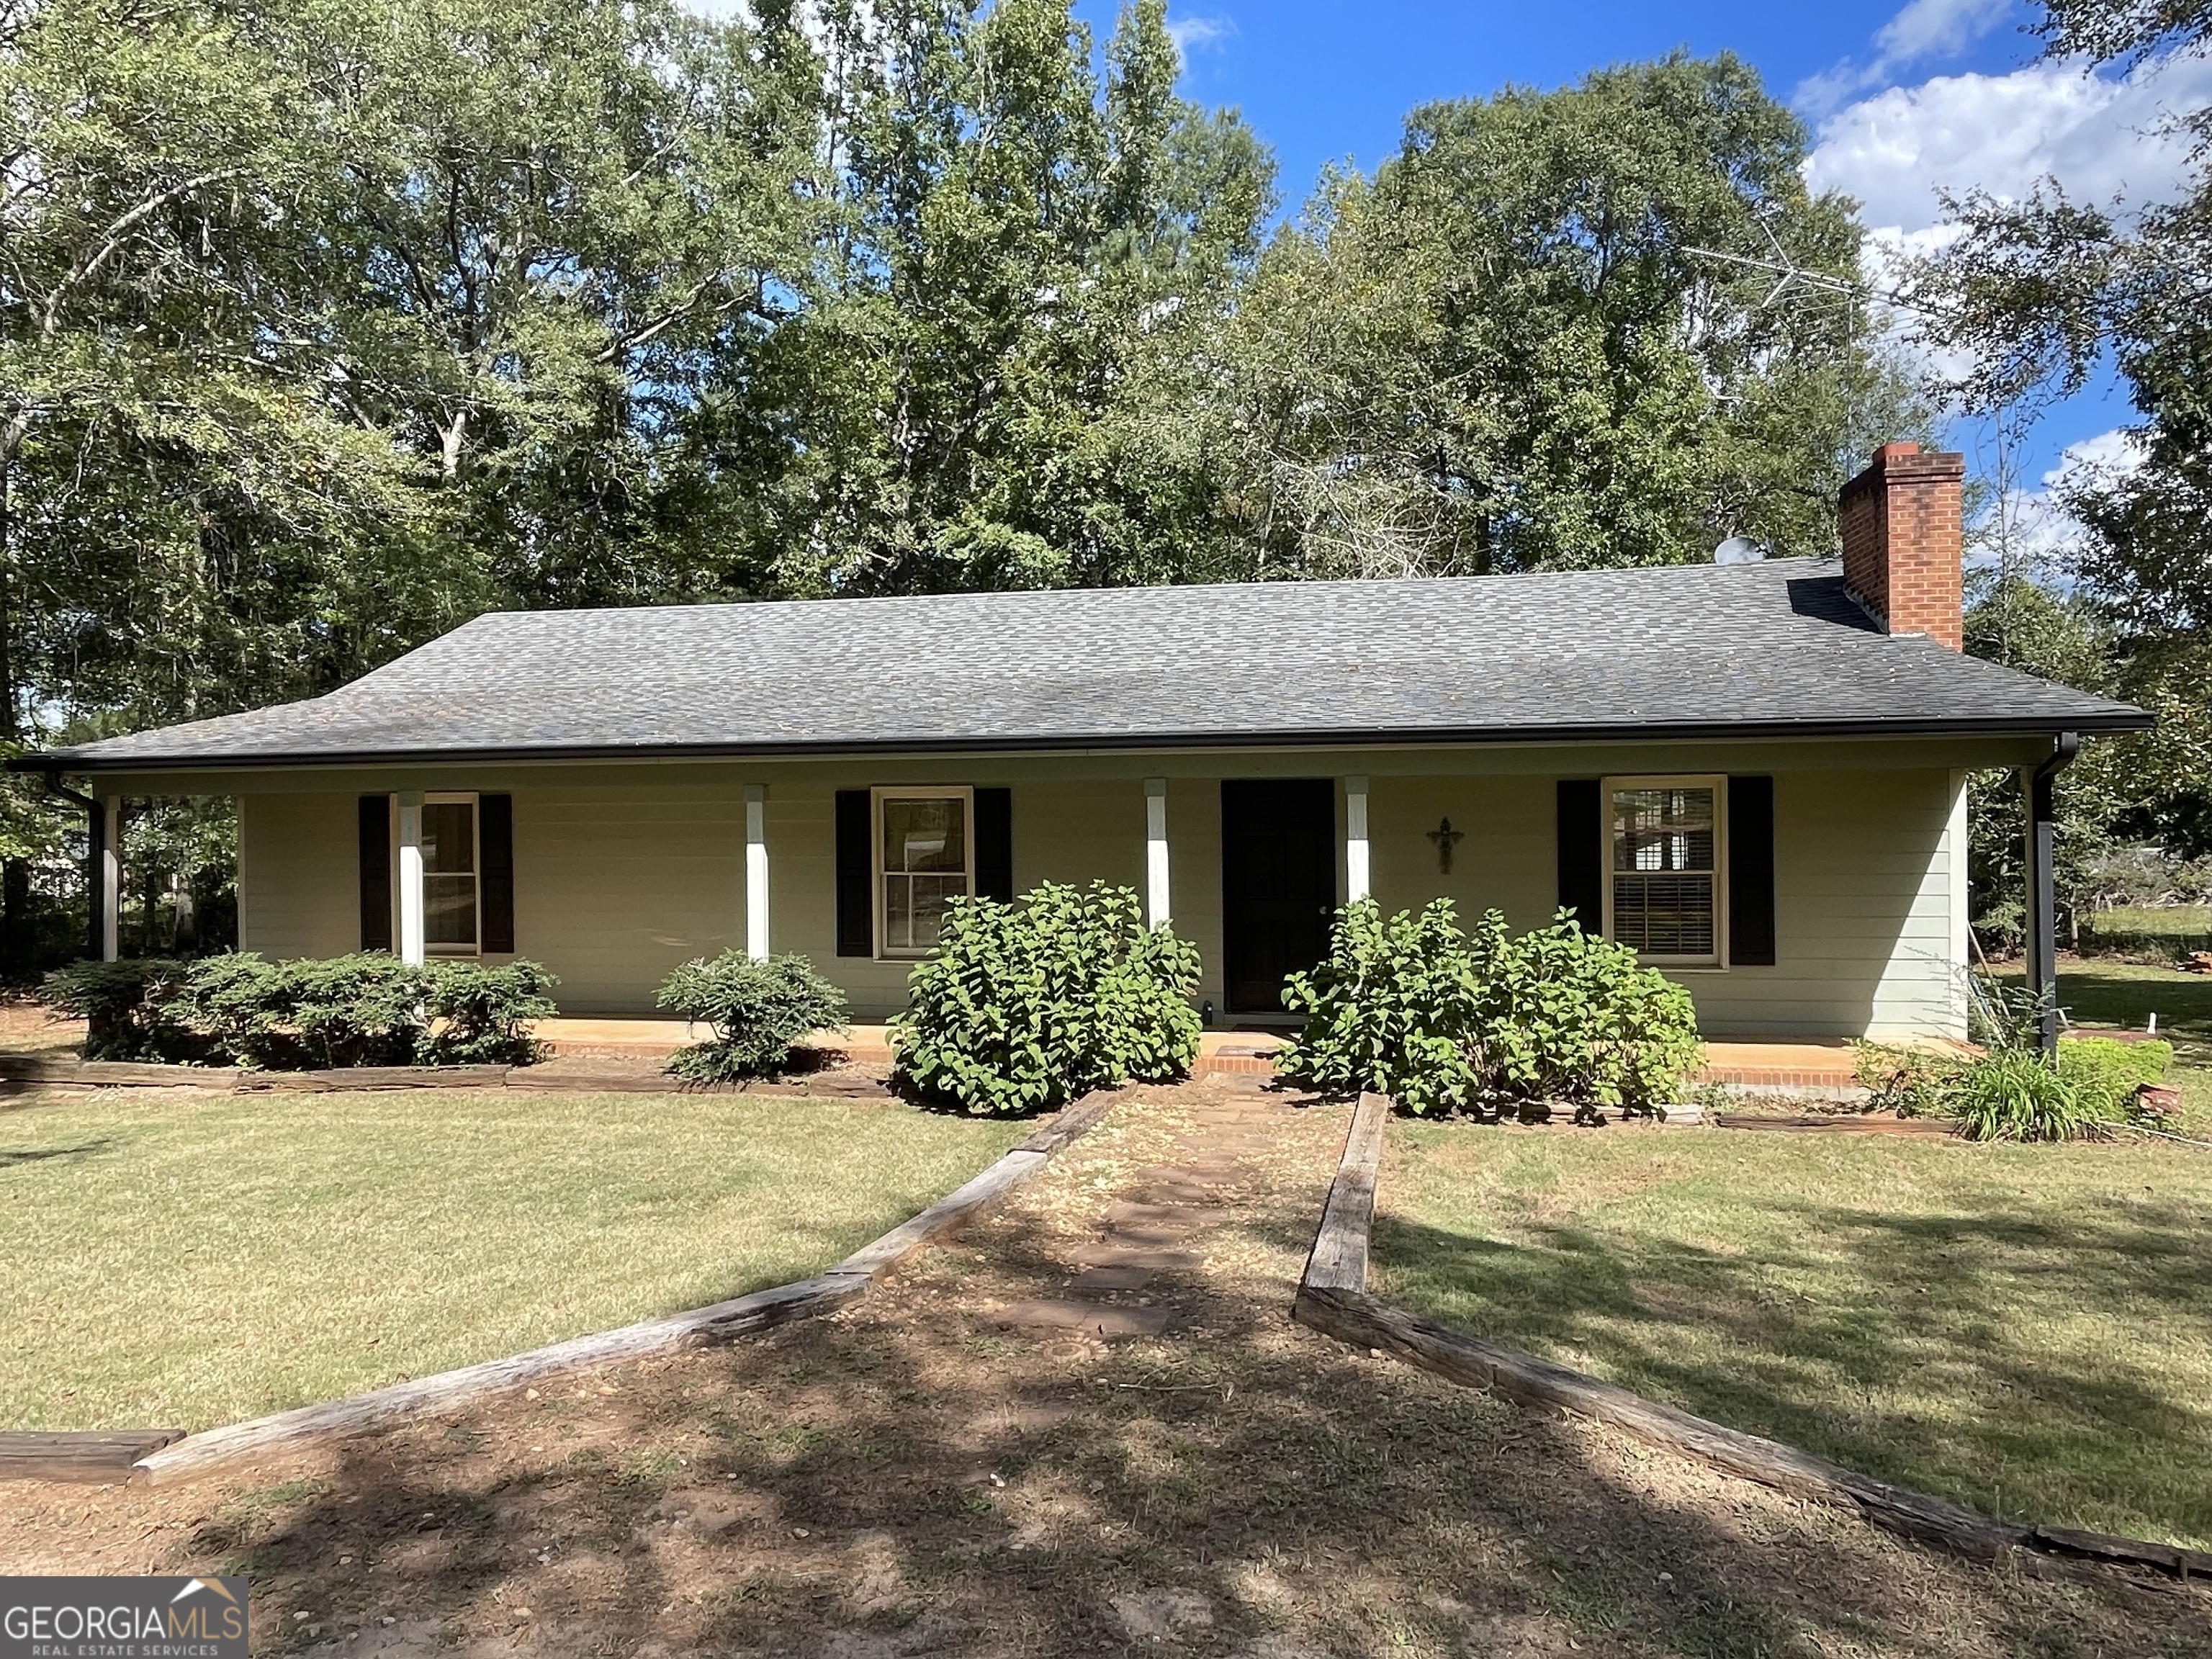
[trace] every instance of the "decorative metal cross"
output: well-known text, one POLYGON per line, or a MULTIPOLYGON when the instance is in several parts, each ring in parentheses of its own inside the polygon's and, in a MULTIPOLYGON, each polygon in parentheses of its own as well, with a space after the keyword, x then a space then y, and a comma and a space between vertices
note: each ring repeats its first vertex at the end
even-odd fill
POLYGON ((1464 833, 1454 830, 1449 818, 1446 817, 1441 820, 1438 830, 1427 832, 1427 836, 1437 848, 1439 873, 1449 874, 1451 871, 1454 848, 1456 843, 1464 838, 1464 833))

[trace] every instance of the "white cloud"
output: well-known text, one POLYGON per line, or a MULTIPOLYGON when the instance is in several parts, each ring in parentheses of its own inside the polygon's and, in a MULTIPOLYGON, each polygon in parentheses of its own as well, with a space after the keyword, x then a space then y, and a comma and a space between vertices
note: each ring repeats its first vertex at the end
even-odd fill
POLYGON ((1990 501, 1975 527, 1979 547, 1975 563, 1995 564, 2008 544, 2015 568, 2045 580, 2065 580, 2081 539, 2081 526, 2064 508, 2059 497, 2069 490, 2086 486, 2108 486, 2141 465, 2144 457, 2137 441, 2124 428, 2113 428, 2069 445, 2040 479, 2040 487, 1990 501))
POLYGON ((1194 52, 1219 45, 1234 36, 1237 32, 1233 20, 1224 16, 1193 15, 1170 19, 1166 30, 1182 59, 1187 62, 1194 52))
POLYGON ((1913 239, 1937 226, 1942 215, 1936 191, 1980 188, 2001 198, 2020 200, 2048 175, 2078 198, 2103 201, 2122 197, 2136 204, 2174 197, 2189 174, 2189 145, 2172 130, 2173 118, 2212 103, 2212 59, 2187 58, 2150 64, 2118 77, 2089 74, 2074 64, 2040 62, 2002 76, 1976 74, 1936 77, 1917 86, 1892 88, 1849 106, 1822 123, 1805 172, 1814 189, 1842 191, 1861 201, 1864 223, 1894 240, 1913 239))
MULTIPOLYGON (((2212 60, 2185 59, 2150 64, 2123 76, 2095 76, 2075 64, 2038 62, 2008 74, 1940 76, 1915 86, 1890 88, 1851 104, 1823 123, 1804 173, 1813 189, 1839 191, 1859 200, 1868 233, 1864 258, 1868 282, 1879 291, 1896 287, 1908 259, 1936 252, 1960 233, 1945 220, 1939 191, 1960 195, 1978 188, 2004 200, 2021 200, 2049 177, 2078 201, 2143 205, 2179 195, 2191 173, 2189 143, 2174 130, 2174 118, 2212 103, 2212 60)), ((1933 349, 1906 319, 1892 341, 1912 368, 1936 382, 1959 383, 1974 366, 1969 355, 1933 349)))
POLYGON ((1933 59, 1957 55, 1993 31, 2015 10, 2014 0, 1911 0, 1875 35, 1875 57, 1863 64, 1846 60, 1801 82, 1793 98, 1799 107, 1815 116, 1827 114, 1857 93, 1893 82, 1901 70, 1933 59))
POLYGON ((1912 0, 1875 36, 1881 63, 1893 67, 1918 62, 1930 57, 1955 54, 1989 33, 2012 11, 2012 0, 1912 0))

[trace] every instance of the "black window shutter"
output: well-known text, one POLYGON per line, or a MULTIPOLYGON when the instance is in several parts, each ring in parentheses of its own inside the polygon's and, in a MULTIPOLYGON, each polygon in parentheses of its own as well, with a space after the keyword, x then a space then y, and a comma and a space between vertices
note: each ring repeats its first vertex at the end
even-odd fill
POLYGON ((387 794, 364 794, 358 799, 360 948, 364 951, 390 951, 392 946, 392 883, 390 798, 387 794))
POLYGON ((512 796, 505 793, 478 795, 478 834, 480 851, 480 915, 481 949, 485 953, 514 953, 515 947, 512 796))
POLYGON ((1730 776, 1728 789, 1729 963, 1731 966, 1770 966, 1777 964, 1773 779, 1770 776, 1730 776))
POLYGON ((1600 780, 1561 779, 1557 785, 1558 904, 1571 910, 1583 930, 1595 936, 1601 931, 1603 914, 1604 845, 1600 780))
POLYGON ((975 808, 975 867, 978 895, 1008 903, 1014 898, 1011 788, 1003 787, 976 787, 973 792, 975 808))
POLYGON ((872 792, 866 789, 836 791, 836 953, 842 957, 871 957, 874 954, 872 792))

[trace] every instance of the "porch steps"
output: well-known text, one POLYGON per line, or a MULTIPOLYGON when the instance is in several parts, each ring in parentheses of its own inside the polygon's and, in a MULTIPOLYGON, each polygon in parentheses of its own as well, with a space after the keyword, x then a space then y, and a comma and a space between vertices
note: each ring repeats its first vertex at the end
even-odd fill
POLYGON ((1850 1042, 1707 1042, 1706 1064, 1697 1080, 1751 1088, 1805 1091, 1850 1088, 1856 1085, 1856 1053, 1850 1042))

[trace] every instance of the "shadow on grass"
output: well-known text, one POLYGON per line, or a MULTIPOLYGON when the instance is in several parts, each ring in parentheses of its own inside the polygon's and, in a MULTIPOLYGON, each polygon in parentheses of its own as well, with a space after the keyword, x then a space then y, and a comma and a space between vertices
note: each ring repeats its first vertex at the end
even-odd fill
POLYGON ((1516 1226, 1516 1245, 1387 1217, 1376 1237, 1390 1294, 1463 1329, 1577 1363, 1644 1393, 1723 1423, 1822 1454, 1863 1471, 2015 1517, 2203 1543, 2212 1537, 2212 1492, 2200 1475, 2212 1437, 2205 1369, 2168 1363, 2199 1345, 2212 1310, 2212 1254, 2203 1250, 2202 1207, 2179 1202, 2109 1200, 2059 1219, 1968 1213, 1909 1216, 1772 1198, 1759 1204, 1759 1232, 1741 1254, 1577 1225, 1516 1226))
MULTIPOLYGON (((1188 1323, 1171 1338, 1109 1346, 1000 1328, 987 1312, 992 1297, 1056 1284, 1066 1272, 1049 1241, 1008 1226, 848 1316, 627 1374, 611 1396, 592 1378, 349 1449, 330 1480, 274 1505, 239 1504, 202 1528, 191 1549, 251 1571, 271 1625, 289 1634, 295 1607, 325 1633, 359 1626, 349 1656, 398 1654, 379 1616, 416 1623, 422 1653, 505 1633, 501 1651, 781 1653, 848 1659, 927 1654, 1221 1654, 1267 1659, 1399 1654, 1770 1654, 1872 1650, 1906 1656, 2089 1651, 2142 1628, 2127 1599, 2016 1583, 1776 1503, 1756 1527, 1683 1481, 1651 1483, 1601 1440, 1285 1325, 1288 1285, 1266 1280, 1171 1291, 1188 1323)), ((1319 1191, 1243 1218, 1239 1240, 1303 1251, 1319 1191)), ((2185 1639, 2212 1639, 2212 1624, 2193 1601, 2176 1612, 2185 1639)))
POLYGON ((91 1158, 106 1151, 114 1144, 112 1138, 101 1139, 69 1146, 0 1151, 0 1170, 59 1160, 71 1160, 91 1158))
MULTIPOLYGON (((2076 959, 2061 961, 2058 1001, 2071 1020, 2091 1025, 2112 1025, 2142 1030, 2150 1012, 2158 1013, 2161 1034, 2212 1044, 2212 975, 2189 974, 2169 969, 2076 959)), ((2001 968, 1998 977, 2017 981, 2024 976, 2020 968, 2001 968)))

